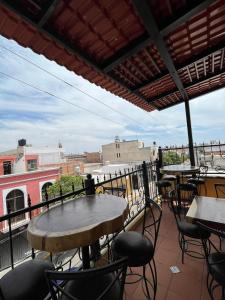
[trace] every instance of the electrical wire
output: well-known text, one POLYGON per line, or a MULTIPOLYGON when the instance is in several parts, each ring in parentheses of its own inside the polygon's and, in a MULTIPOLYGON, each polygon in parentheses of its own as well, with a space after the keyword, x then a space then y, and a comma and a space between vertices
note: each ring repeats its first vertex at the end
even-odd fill
MULTIPOLYGON (((6 47, 2 45, 0 45, 1 48, 9 52, 23 60, 29 63, 39 69, 48 74, 67 85, 76 90, 77 90, 90 98, 95 101, 99 103, 100 103, 106 107, 119 114, 134 122, 140 126, 140 121, 134 119, 120 111, 114 108, 95 97, 86 92, 79 88, 68 82, 56 75, 43 68, 30 60, 21 55, 6 47)), ((156 121, 157 124, 159 124, 159 120, 146 112, 147 115, 146 118, 149 117, 156 121)), ((171 134, 170 129, 170 128, 166 126, 167 125, 161 123, 160 125, 163 127, 171 134)))
POLYGON ((54 94, 44 90, 31 84, 24 81, 20 79, 14 77, 10 75, 0 71, 0 75, 1 74, 7 77, 23 84, 39 91, 49 95, 57 99, 66 103, 74 106, 82 110, 86 110, 85 111, 97 116, 106 120, 123 126, 124 124, 117 122, 105 117, 90 110, 79 105, 75 104, 70 101, 60 97, 54 94))
POLYGON ((131 121, 136 123, 140 122, 136 120, 127 115, 120 111, 114 108, 107 104, 90 94, 77 87, 61 78, 45 69, 26 58, 15 52, 10 49, 9 49, 4 46, 0 45, 0 47, 7 51, 8 51, 18 57, 36 67, 46 73, 50 75, 60 81, 74 89, 75 89, 87 96, 93 100, 99 103, 100 103, 106 107, 119 114, 122 116, 126 117, 126 118, 131 120, 131 121))

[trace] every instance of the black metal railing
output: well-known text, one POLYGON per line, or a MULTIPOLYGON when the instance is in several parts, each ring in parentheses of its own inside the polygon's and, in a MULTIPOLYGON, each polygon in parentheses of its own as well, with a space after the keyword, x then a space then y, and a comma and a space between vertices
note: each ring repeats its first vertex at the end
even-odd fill
MULTIPOLYGON (((217 142, 203 143, 194 145, 195 164, 199 166, 203 165, 207 165, 209 168, 213 169, 218 172, 218 171, 225 172, 225 144, 219 141, 217 142)), ((180 146, 172 146, 163 148, 159 147, 159 153, 161 150, 162 161, 162 165, 179 164, 190 164, 189 154, 189 150, 188 145, 182 145, 180 146)))
MULTIPOLYGON (((83 183, 83 188, 76 190, 73 184, 71 187, 71 192, 63 194, 61 188, 59 194, 52 199, 46 190, 45 195, 45 201, 33 205, 31 200, 28 194, 28 205, 26 208, 12 212, 8 202, 8 214, 1 216, 0 219, 1 232, 0 237, 0 249, 4 249, 5 253, 0 253, 0 262, 2 262, 0 269, 14 268, 14 265, 22 260, 32 257, 34 259, 38 252, 30 247, 26 241, 21 250, 19 244, 17 236, 22 232, 23 241, 25 241, 26 235, 26 229, 27 225, 31 219, 39 214, 44 210, 50 209, 52 205, 62 204, 69 199, 79 197, 84 194, 103 193, 108 193, 125 198, 129 206, 129 215, 125 223, 125 227, 133 221, 143 210, 146 197, 154 198, 156 194, 156 188, 155 184, 156 178, 156 163, 144 163, 131 169, 127 169, 114 174, 109 174, 104 176, 104 180, 101 183, 97 176, 95 183, 93 178, 89 174, 83 183), (16 223, 11 222, 21 215, 25 216, 25 220, 26 224, 16 223)), ((100 244, 101 249, 107 247, 114 237, 114 235, 101 237, 100 244)), ((52 258, 51 253, 49 258, 52 258)))

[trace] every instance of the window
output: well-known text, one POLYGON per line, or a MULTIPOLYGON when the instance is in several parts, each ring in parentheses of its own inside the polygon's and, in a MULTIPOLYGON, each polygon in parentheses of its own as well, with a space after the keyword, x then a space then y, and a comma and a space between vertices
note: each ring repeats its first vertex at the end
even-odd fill
POLYGON ((28 171, 32 171, 37 169, 37 160, 35 159, 31 159, 33 160, 27 160, 27 169, 28 171))
POLYGON ((11 174, 12 172, 12 165, 11 161, 4 161, 3 164, 3 169, 4 175, 11 174))
MULTIPOLYGON (((24 195, 22 191, 18 189, 15 189, 8 193, 8 194, 6 197, 7 208, 9 204, 10 210, 11 212, 15 212, 16 211, 24 208, 25 207, 24 202, 24 195)), ((10 220, 12 221, 10 222, 15 223, 24 219, 25 219, 25 214, 21 214, 21 215, 15 217, 10 220)))
MULTIPOLYGON (((51 182, 46 182, 42 187, 42 192, 41 190, 42 194, 42 201, 46 201, 47 195, 46 194, 48 190, 49 187, 53 185, 52 184, 51 182)), ((48 196, 48 201, 49 199, 49 194, 48 196)))

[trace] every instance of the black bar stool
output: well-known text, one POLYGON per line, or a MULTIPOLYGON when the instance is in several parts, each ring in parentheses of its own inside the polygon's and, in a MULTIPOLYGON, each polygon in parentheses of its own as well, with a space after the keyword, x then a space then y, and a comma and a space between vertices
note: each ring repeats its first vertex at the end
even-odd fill
POLYGON ((161 220, 162 212, 161 207, 157 203, 150 199, 149 199, 145 205, 144 212, 144 217, 142 227, 142 233, 132 231, 124 232, 120 234, 116 237, 112 243, 112 254, 114 259, 117 259, 121 257, 128 257, 128 264, 131 272, 127 273, 126 283, 129 284, 135 283, 142 280, 144 281, 143 290, 148 300, 149 299, 155 299, 156 295, 157 287, 157 276, 156 267, 155 263, 154 258, 155 249, 161 220), (132 271, 132 267, 142 267, 142 274, 137 274, 132 271), (146 267, 148 264, 152 279, 146 277, 146 267), (128 279, 131 278, 131 281, 128 279))
POLYGON ((11 270, 3 276, 0 280, 0 288, 3 299, 8 300, 42 300, 46 297, 49 292, 48 286, 45 277, 45 270, 54 270, 54 266, 51 262, 35 259, 26 262, 22 264, 11 270))

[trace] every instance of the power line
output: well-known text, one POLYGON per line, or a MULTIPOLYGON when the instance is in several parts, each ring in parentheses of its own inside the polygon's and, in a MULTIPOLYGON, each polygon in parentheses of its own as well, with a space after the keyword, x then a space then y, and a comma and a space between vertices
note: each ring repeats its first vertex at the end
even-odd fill
POLYGON ((35 86, 20 79, 14 77, 10 75, 0 71, 0 75, 1 74, 9 78, 19 82, 23 84, 39 91, 47 94, 57 99, 66 103, 74 106, 82 110, 84 110, 90 113, 106 120, 112 122, 116 124, 123 125, 122 123, 114 121, 108 118, 104 117, 103 116, 92 111, 79 105, 73 103, 68 100, 65 99, 55 95, 55 94, 49 92, 35 86))
POLYGON ((100 103, 106 107, 119 114, 127 118, 136 123, 138 123, 138 121, 136 120, 116 109, 107 104, 95 97, 86 92, 70 83, 61 78, 45 69, 40 66, 36 64, 30 60, 15 52, 10 49, 9 49, 4 46, 0 45, 0 47, 8 51, 25 61, 38 68, 44 72, 52 76, 58 80, 63 82, 65 84, 75 89, 89 97, 95 101, 99 103, 100 103))
MULTIPOLYGON (((11 53, 16 56, 29 63, 39 69, 48 74, 67 85, 76 90, 77 90, 97 102, 100 103, 106 107, 119 114, 134 122, 140 126, 140 121, 134 119, 120 111, 114 108, 95 97, 86 92, 70 83, 66 81, 60 77, 52 73, 45 69, 28 59, 21 55, 6 47, 2 45, 0 45, 0 47, 11 53)), ((168 128, 165 124, 160 124, 156 117, 153 117, 150 113, 149 115, 146 111, 146 114, 148 114, 148 118, 150 117, 163 127, 171 134, 170 130, 169 126, 168 128)))

